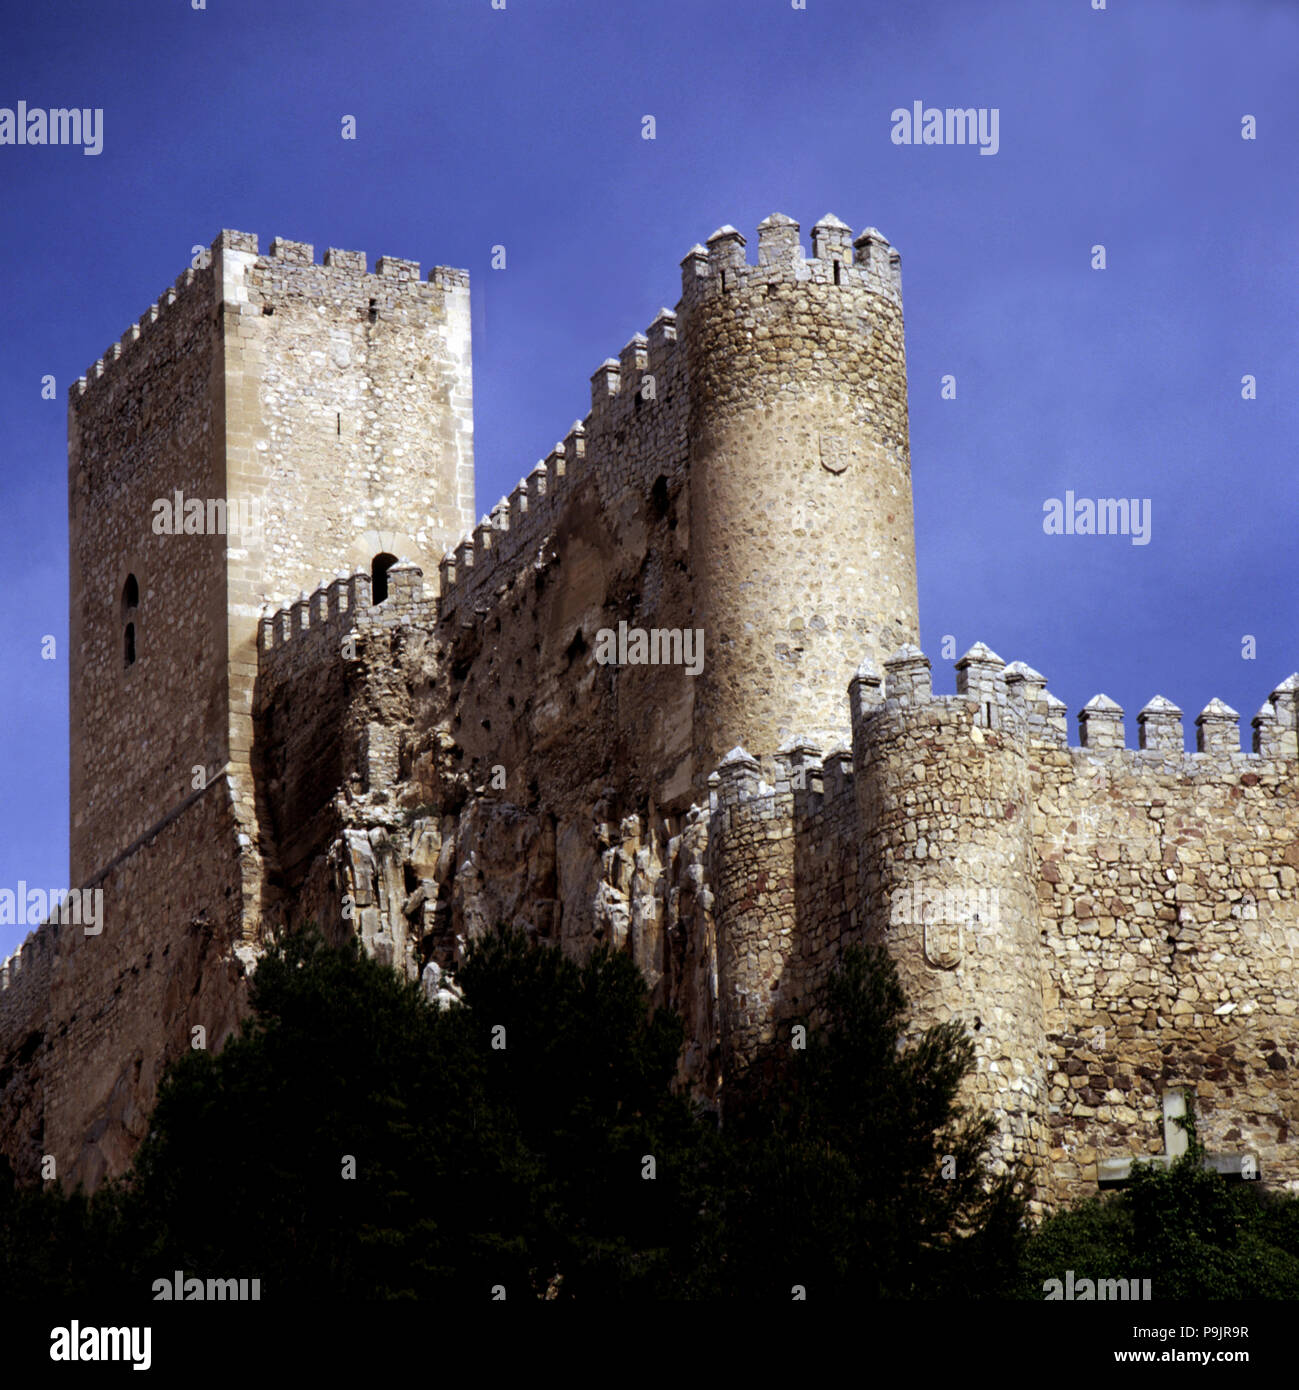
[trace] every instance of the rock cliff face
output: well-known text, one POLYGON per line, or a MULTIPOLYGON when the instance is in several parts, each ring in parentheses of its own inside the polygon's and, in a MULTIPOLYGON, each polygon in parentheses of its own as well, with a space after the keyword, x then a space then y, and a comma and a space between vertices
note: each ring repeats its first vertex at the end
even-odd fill
POLYGON ((74 838, 80 881, 104 891, 104 932, 43 927, 0 972, 0 1144, 30 1181, 48 1155, 73 1182, 121 1172, 142 1135, 163 1065, 197 1039, 218 1047, 239 1021, 259 943, 278 924, 313 920, 337 940, 350 933, 446 1005, 467 946, 502 924, 580 955, 602 944, 628 952, 687 1028, 679 1084, 719 1106, 803 1025, 824 1021, 827 981, 846 945, 874 940, 892 951, 913 1006, 911 1027, 958 1018, 974 1035, 979 1065, 967 1092, 999 1119, 993 1162, 1025 1161, 1041 1208, 1090 1191, 1124 1159, 1160 1152, 1168 1093, 1194 1089, 1209 1150, 1274 1182, 1297 1184, 1299 875, 1299 676, 1281 682, 1254 720, 1253 752, 1241 752, 1237 715, 1215 700, 1196 718, 1197 752, 1185 752, 1180 710, 1157 697, 1138 716, 1140 748, 1124 748, 1122 710, 1100 695, 1081 712, 1078 748, 1044 677, 977 644, 955 665, 955 695, 937 695, 919 647, 898 255, 879 234, 823 219, 806 258, 790 218, 762 223, 755 266, 731 227, 686 254, 681 299, 593 374, 590 413, 434 568, 450 523, 468 511, 468 304, 463 274, 384 258, 368 276, 363 257, 277 241, 269 258, 232 232, 73 405, 73 509, 94 501, 114 524, 74 523, 74 584, 84 673, 104 683, 74 727, 74 838), (260 540, 155 554, 141 532, 168 459, 159 441, 185 427, 187 487, 232 482, 270 509, 260 540), (125 622, 138 623, 138 660, 120 665, 125 622), (149 793, 119 824, 122 785, 149 793), (285 607, 283 585, 322 581, 285 607))
MULTIPOLYGON (((678 1078, 704 1097, 716 1097, 718 1080, 716 963, 706 871, 708 815, 695 807, 682 818, 679 830, 664 819, 649 829, 635 813, 615 821, 597 820, 609 802, 596 803, 585 826, 574 823, 557 843, 554 822, 503 801, 471 797, 457 815, 436 819, 357 801, 345 808, 349 823, 324 853, 333 870, 330 894, 319 910, 333 913, 336 933, 354 926, 369 952, 414 978, 437 981, 454 974, 469 944, 502 924, 581 954, 603 944, 631 954, 646 977, 655 1004, 669 1004, 682 1014, 690 1038, 678 1078)), ((284 905, 285 916, 298 919, 303 908, 284 905)))

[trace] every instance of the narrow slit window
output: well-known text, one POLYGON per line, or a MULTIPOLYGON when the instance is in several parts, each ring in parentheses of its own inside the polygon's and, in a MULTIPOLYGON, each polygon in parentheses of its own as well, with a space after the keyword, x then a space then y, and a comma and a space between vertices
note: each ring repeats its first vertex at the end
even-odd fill
POLYGON ((124 624, 123 637, 123 647, 124 667, 130 668, 136 662, 136 620, 139 603, 139 586, 135 575, 131 572, 124 583, 121 599, 121 618, 124 624))

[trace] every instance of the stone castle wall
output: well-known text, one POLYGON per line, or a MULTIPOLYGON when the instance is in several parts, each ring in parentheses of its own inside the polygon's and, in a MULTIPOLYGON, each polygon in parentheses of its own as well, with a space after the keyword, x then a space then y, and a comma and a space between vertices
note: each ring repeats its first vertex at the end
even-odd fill
POLYGON ((854 741, 863 897, 869 939, 887 946, 895 957, 916 1025, 961 1019, 974 1039, 979 1063, 970 1096, 1003 1116, 997 1154, 1039 1164, 1043 1156, 1042 1102, 1044 1097, 1042 994, 1030 819, 1031 787, 1022 730, 1007 703, 1004 680, 993 685, 987 650, 976 646, 958 666, 956 696, 933 699, 928 661, 915 647, 905 647, 887 662, 883 690, 867 671, 858 683, 854 741))
POLYGON ((503 766, 510 795, 523 805, 540 799, 559 810, 576 790, 591 804, 605 781, 621 781, 663 806, 686 806, 698 779, 692 740, 695 679, 678 666, 619 668, 591 663, 600 629, 616 630, 620 621, 646 629, 696 627, 689 571, 690 504, 687 474, 686 385, 674 314, 662 310, 645 334, 636 336, 592 375, 590 412, 442 566, 439 640, 444 656, 425 718, 456 739, 471 783, 486 782, 489 769, 503 766))
POLYGON ((1263 1177, 1296 1183, 1299 1158, 1291 1136, 1299 1115, 1296 959, 1299 955, 1299 824, 1293 677, 1255 723, 1255 752, 1242 753, 1235 714, 1214 701, 1198 720, 1198 752, 1183 751, 1180 713, 1162 702, 1140 716, 1144 746, 1125 750, 1119 710, 1083 711, 1084 748, 1067 748, 1062 737, 1035 750, 1037 893, 1042 929, 1052 1163, 1055 1180, 1074 1189, 1094 1181, 1104 1160, 1161 1150, 1161 1095, 1168 1089, 1189 1084, 1196 1097, 1202 1136, 1211 1152, 1256 1155, 1263 1177))
POLYGON ((1139 716, 1143 748, 1123 750, 1121 714, 1100 696, 1082 712, 1082 747, 1069 748, 1062 709, 1036 671, 975 646, 957 666, 955 696, 934 696, 918 629, 898 257, 882 236, 823 219, 805 258, 791 219, 774 216, 760 225, 757 265, 746 264, 741 234, 724 227, 682 262, 682 298, 593 374, 590 412, 477 526, 473 526, 467 288, 462 273, 438 268, 422 284, 415 263, 330 251, 318 267, 308 246, 223 232, 209 258, 73 399, 74 621, 89 682, 74 721, 74 843, 108 899, 102 938, 42 929, 0 982, 0 1110, 6 1146, 29 1177, 43 1152, 89 1182, 125 1166, 163 1065, 201 1022, 214 1046, 241 1012, 253 938, 278 922, 314 920, 410 975, 456 966, 471 940, 504 923, 579 954, 603 943, 628 952, 688 1029, 679 1081, 714 1102, 789 1040, 792 1024, 824 1022, 827 979, 848 944, 883 941, 897 959, 916 1028, 954 1018, 970 1027, 979 1063, 968 1094, 1000 1118, 995 1160, 1026 1160, 1043 1206, 1092 1190, 1107 1160, 1158 1150, 1164 1089, 1195 1086, 1211 1147, 1256 1155, 1265 1178, 1299 1182, 1287 1145, 1294 1112, 1298 726, 1294 677, 1278 688, 1255 722, 1255 753, 1233 749, 1234 715, 1215 703, 1197 721, 1202 752, 1184 753, 1178 711, 1156 699, 1139 716), (261 502, 263 530, 246 545, 196 545, 202 564, 175 564, 181 548, 130 551, 177 444, 186 487, 261 502), (703 631, 704 666, 601 664, 600 637, 620 626, 703 631), (131 690, 115 669, 117 570, 142 565, 141 654, 165 663, 131 690), (137 777, 153 799, 128 826, 112 822, 113 776, 137 777), (193 585, 197 627, 149 625, 193 585), (368 564, 380 551, 405 556, 374 605, 368 564), (194 761, 213 768, 205 791, 170 783, 194 761), (122 764, 83 761, 102 738, 122 764))
POLYGON ((1241 752, 1234 714, 1216 701, 1199 717, 1198 751, 1184 752, 1179 711, 1158 698, 1140 716, 1142 749, 1124 750, 1120 711, 1101 696, 1081 712, 1081 747, 1069 748, 1062 710, 1036 672, 976 647, 957 666, 957 696, 933 696, 927 658, 903 647, 888 663, 885 681, 868 661, 852 683, 853 761, 794 742, 771 786, 755 760, 737 748, 720 766, 713 804, 709 887, 717 898, 720 1034, 724 1070, 734 1077, 771 1047, 789 1047, 791 1025, 820 1021, 818 990, 845 945, 871 940, 889 947, 911 1004, 913 1028, 959 1019, 974 1039, 979 1066, 966 1097, 999 1116, 998 1158, 1022 1158, 1034 1173, 1036 1198, 1044 1208, 1093 1192, 1107 1165, 1163 1152, 1163 1096, 1171 1089, 1191 1088, 1208 1148, 1232 1163, 1251 1155, 1265 1181, 1299 1186, 1299 1161, 1289 1137, 1299 1115, 1294 964, 1299 937, 1296 677, 1279 685, 1255 722, 1254 752, 1241 752))
POLYGON ((231 478, 240 494, 260 502, 262 537, 231 563, 231 602, 257 616, 263 604, 291 603, 306 582, 364 566, 383 550, 429 567, 474 523, 469 297, 467 272, 436 266, 422 281, 418 262, 380 256, 368 272, 365 253, 329 249, 317 265, 312 245, 278 238, 259 256, 256 236, 227 231, 212 250, 221 267, 231 478))
MULTIPOLYGON (((977 647, 960 663, 955 697, 931 694, 928 661, 912 647, 894 654, 884 679, 866 662, 849 692, 855 747, 823 754, 807 740, 793 740, 763 767, 740 749, 720 765, 706 800, 682 819, 625 801, 611 785, 567 820, 479 784, 430 808, 415 803, 431 786, 401 757, 396 776, 340 806, 337 890, 374 914, 363 935, 403 955, 412 972, 432 958, 453 968, 465 942, 503 922, 581 951, 603 941, 633 953, 660 1000, 680 1010, 691 1028, 685 1079, 707 1096, 771 1048, 788 1047, 792 1023, 823 1023, 826 979, 848 944, 879 940, 896 956, 916 1027, 959 1019, 974 1037, 979 1066, 967 1096, 1000 1117, 999 1158, 1027 1161, 1046 1207, 1093 1190, 1103 1162, 1160 1152, 1164 1091, 1189 1084, 1197 1095, 1211 1151, 1254 1155, 1267 1181, 1299 1182, 1288 1138, 1296 1113, 1293 962, 1299 934, 1293 859, 1299 854, 1299 815, 1286 731, 1296 728, 1291 682, 1279 688, 1258 726, 1266 752, 1233 752, 1223 731, 1210 728, 1207 752, 1116 747, 1111 712, 1096 702, 1081 717, 1083 747, 1069 748, 1062 714, 1038 674, 977 647)), ((410 690, 410 673, 390 648, 380 660, 394 686, 410 690)))
MULTIPOLYGON (((329 248, 319 266, 309 244, 276 238, 264 256, 251 233, 222 232, 210 254, 220 276, 225 470, 228 494, 257 514, 258 527, 227 550, 224 601, 227 629, 224 708, 240 824, 261 853, 276 854, 275 836, 263 833, 253 761, 253 710, 262 614, 319 577, 368 568, 379 554, 431 563, 473 520, 472 409, 468 277, 464 271, 436 266, 422 282, 418 262, 379 256, 370 274, 364 253, 329 248)), ((274 863, 257 867, 245 890, 245 937, 254 937, 274 863)))
MULTIPOLYGON (((249 767, 259 617, 265 605, 289 602, 305 580, 365 566, 383 551, 433 563, 473 521, 472 399, 467 275, 441 266, 421 282, 418 263, 381 256, 368 274, 364 253, 330 250, 317 266, 310 245, 277 239, 263 256, 251 234, 228 231, 73 389, 69 409, 69 477, 73 660, 72 879, 77 884, 168 813, 195 786, 195 767, 211 777, 229 766, 244 829, 256 837, 256 801, 249 767), (180 499, 227 504, 225 532, 159 533, 156 503, 180 499), (140 583, 139 609, 125 613, 122 595, 128 573, 140 583), (137 662, 123 660, 123 630, 134 622, 137 662)), ((255 920, 255 893, 248 892, 244 910, 255 920)))
MULTIPOLYGON (((1047 1202, 1085 1191, 1096 1177, 1096 1156, 1158 1148, 1164 1066, 1134 1113, 1086 1104, 1111 1057, 1082 1073, 1062 1042, 1082 1036, 1074 1001, 1087 998, 1039 901, 1054 858, 1041 839, 1047 799, 1066 815, 1075 792, 1044 782, 1043 766, 1063 747, 1071 760, 1093 758, 1108 729, 1104 711, 1088 707, 1084 750, 1067 750, 1062 713, 1036 673, 975 647, 958 668, 956 697, 933 698, 926 658, 904 645, 879 677, 880 642, 912 632, 903 601, 900 623, 866 623, 854 657, 867 659, 835 713, 821 690, 801 707, 812 728, 724 760, 710 784, 699 690, 679 669, 600 667, 592 657, 598 630, 618 623, 682 626, 706 606, 695 544, 700 470, 687 405, 697 387, 696 328, 688 287, 681 304, 594 374, 592 411, 441 565, 435 616, 424 598, 377 642, 368 641, 344 691, 352 782, 320 822, 308 877, 357 905, 363 937, 416 971, 430 958, 452 967, 467 940, 503 922, 580 952, 604 941, 632 951, 657 994, 687 1017, 691 1040, 682 1079, 715 1096, 721 1073, 787 1041, 789 1024, 823 1020, 826 978, 847 943, 878 939, 895 951, 917 1024, 959 1018, 972 1030, 980 1065, 969 1094, 1003 1119, 998 1156, 1029 1161, 1047 1202), (852 751, 819 748, 851 728, 852 751)), ((308 643, 330 600, 322 591, 274 619, 262 658, 264 710, 305 747, 319 746, 316 720, 275 715, 296 706, 283 673, 318 691, 319 661, 333 661, 347 617, 323 628, 321 656, 308 643)), ((778 219, 766 227, 760 266, 738 269, 738 234, 718 234, 708 252, 711 296, 733 295, 747 273, 761 290, 839 294, 833 254, 810 266, 774 240, 789 235, 778 219)), ((905 413, 875 428, 885 469, 905 462, 905 413)), ((870 264, 861 273, 891 335, 901 331, 886 276, 870 264)), ((1276 1112, 1294 1108, 1274 1060, 1265 1085, 1276 1112)), ((1125 803, 1140 806, 1152 795, 1144 753, 1125 803)), ((1280 825, 1294 825, 1282 785, 1264 781, 1280 825)), ((747 689, 759 703, 772 670, 761 662, 747 689)), ((1261 733, 1279 751, 1289 707, 1261 733)), ((1275 1143, 1259 1153, 1272 1173, 1288 1174, 1275 1143)), ((685 260, 686 286, 705 264, 699 248, 685 260)), ((1180 1033, 1165 1032, 1156 1047, 1186 1053, 1180 1033)), ((1098 968, 1106 980, 1121 978, 1123 953, 1098 968)), ((307 772, 285 742, 277 766, 307 772)), ((759 736, 773 738, 790 726, 758 721, 759 736)), ((301 828, 308 808, 301 803, 283 821, 301 828)), ((733 322, 744 331, 748 307, 737 297, 733 322)), ((862 237, 864 258, 888 243, 862 237)), ((877 552, 894 543, 891 532, 871 542, 877 552)), ((906 589, 885 574, 891 600, 906 589)))
POLYGON ((228 733, 220 671, 226 653, 225 538, 220 535, 155 533, 153 504, 159 499, 225 497, 224 467, 219 442, 223 426, 223 389, 213 270, 188 270, 71 391, 69 406, 69 470, 71 813, 71 877, 76 886, 161 819, 192 790, 195 765, 216 774, 228 759, 228 733), (124 610, 123 589, 132 573, 138 582, 139 606, 124 610), (125 662, 124 633, 128 621, 134 625, 136 662, 125 662), (217 654, 195 691, 199 654, 217 654))
POLYGON ((0 1134, 4 1135, 3 1150, 16 1172, 30 1181, 40 1170, 40 1159, 44 1149, 44 1103, 47 1056, 46 1039, 51 1023, 51 982, 59 927, 48 922, 29 934, 21 946, 0 966, 0 1134))
POLYGON ((84 885, 103 894, 99 934, 89 936, 77 924, 44 924, 0 970, 0 1127, 6 1152, 21 1182, 39 1181, 43 1156, 53 1157, 58 1178, 70 1189, 80 1182, 92 1188, 106 1175, 122 1172, 144 1133, 163 1067, 193 1044, 193 1027, 205 1029, 204 1046, 218 1048, 236 1027, 246 1004, 245 969, 250 957, 241 954, 242 881, 238 835, 229 780, 222 776, 194 795, 142 843, 130 847, 84 885))

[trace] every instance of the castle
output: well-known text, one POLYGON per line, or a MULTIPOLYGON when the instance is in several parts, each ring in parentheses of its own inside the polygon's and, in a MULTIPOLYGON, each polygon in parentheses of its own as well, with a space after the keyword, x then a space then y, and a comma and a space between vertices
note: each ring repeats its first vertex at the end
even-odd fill
POLYGON ((897 960, 915 1025, 960 1018, 978 1048, 970 1095, 998 1117, 994 1162, 1023 1158, 1041 1211, 1123 1177, 1132 1158, 1174 1153, 1179 1135, 1164 1124, 1192 1090, 1212 1161, 1223 1170, 1295 1187, 1299 1049, 1299 676, 1282 681, 1253 720, 1253 752, 1241 752, 1237 714, 1216 700, 1195 717, 1197 752, 1185 751, 1182 711, 1158 696, 1137 715, 1140 748, 1124 748, 1123 711, 1102 695, 1086 704, 1071 747, 1064 708, 1035 669, 976 644, 955 664, 956 695, 935 695, 919 638, 899 256, 882 235, 823 218, 807 256, 794 220, 775 214, 759 225, 756 265, 730 225, 686 253, 680 299, 593 373, 590 411, 481 521, 474 522, 469 290, 464 271, 330 249, 318 265, 310 245, 227 231, 72 389, 69 410, 71 883, 103 892, 102 932, 48 922, 0 972, 0 1143, 22 1179, 35 1180, 51 1155, 64 1182, 95 1184, 130 1162, 165 1063, 189 1045, 221 1046, 245 1010, 247 978, 268 928, 311 918, 436 990, 468 942, 502 922, 579 953, 603 941, 628 951, 687 1028, 680 1083, 719 1101, 824 1011, 826 978, 848 943, 884 942, 897 960), (702 662, 680 660, 682 633, 702 641, 702 662), (632 659, 628 633, 651 639, 653 658, 632 659))

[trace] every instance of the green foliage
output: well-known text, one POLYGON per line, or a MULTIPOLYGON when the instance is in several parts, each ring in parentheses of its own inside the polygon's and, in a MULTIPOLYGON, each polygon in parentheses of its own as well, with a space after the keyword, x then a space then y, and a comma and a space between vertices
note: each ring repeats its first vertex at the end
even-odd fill
POLYGON ((290 1297, 427 1295, 458 1267, 477 1274, 508 1241, 521 1198, 514 1184, 522 1161, 511 1135, 483 1093, 483 1063, 463 1028, 425 1005, 417 986, 366 957, 354 940, 336 951, 313 932, 287 937, 260 962, 252 990, 253 1017, 220 1054, 190 1052, 171 1072, 159 1095, 152 1134, 140 1150, 126 1190, 142 1236, 138 1273, 184 1269, 230 1277, 254 1276, 290 1297), (486 1198, 496 1172, 504 1175, 495 1212, 486 1198), (355 1179, 342 1176, 348 1155, 355 1161, 355 1179))
POLYGON ((973 1044, 954 1024, 931 1028, 904 1046, 905 1002, 891 959, 881 951, 850 951, 831 986, 829 1025, 765 1077, 743 1106, 733 1089, 721 1130, 672 1091, 683 1028, 670 1012, 651 1010, 645 984, 629 958, 600 950, 582 963, 508 933, 479 943, 459 976, 466 1003, 439 1013, 417 987, 366 957, 355 942, 336 950, 311 932, 286 936, 265 954, 254 981, 252 1017, 218 1055, 191 1051, 167 1072, 146 1140, 129 1175, 94 1195, 17 1190, 0 1164, 0 1296, 115 1292, 149 1298, 152 1281, 173 1274, 261 1278, 265 1298, 486 1299, 499 1283, 510 1297, 781 1299, 801 1284, 811 1299, 1042 1297, 1047 1278, 1150 1278, 1156 1299, 1299 1297, 1299 1201, 1206 1171, 1191 1116, 1189 1153, 1170 1168, 1140 1166, 1125 1191, 1064 1211, 1026 1238, 1016 1172, 992 1179, 985 1164, 993 1121, 962 1109, 956 1097, 973 1061, 973 1044), (355 1180, 342 1177, 345 1155, 355 1158, 355 1180))
POLYGON ((650 1016, 645 982, 629 957, 601 948, 581 965, 555 948, 531 948, 520 934, 486 939, 460 974, 476 1050, 486 1057, 489 1093, 512 1117, 535 1168, 533 1193, 538 1210, 546 1214, 532 1244, 536 1264, 546 1277, 563 1272, 566 1295, 604 1298, 621 1289, 668 1297, 679 1290, 682 1255, 694 1241, 707 1173, 708 1132, 670 1088, 684 1033, 678 1017, 663 1009, 650 1016), (490 1046, 495 1028, 504 1028, 505 1048, 490 1046), (647 1157, 654 1159, 654 1178, 643 1177, 647 1157))
POLYGON ((1231 1181, 1204 1166, 1205 1151, 1191 1111, 1183 1124, 1188 1133, 1188 1150, 1170 1165, 1136 1164, 1129 1184, 1118 1193, 1090 1199, 1045 1221, 1027 1244, 1019 1293, 1026 1298, 1043 1298, 1043 1283, 1072 1269, 1076 1279, 1149 1278, 1152 1300, 1299 1298, 1299 1199, 1268 1192, 1252 1181, 1231 1181))
POLYGON ((667 1251, 690 1246, 701 1165, 692 1150, 708 1137, 669 1086, 681 1040, 680 1022, 666 1013, 650 1014, 645 985, 630 959, 601 951, 580 967, 556 950, 532 950, 517 936, 486 941, 461 974, 466 1006, 439 1013, 425 1002, 418 987, 366 957, 354 941, 336 951, 313 931, 287 936, 265 954, 253 982, 251 1018, 219 1054, 191 1051, 168 1070, 147 1137, 126 1180, 103 1188, 92 1202, 56 1192, 17 1193, 0 1182, 0 1294, 55 1294, 108 1285, 147 1295, 153 1280, 173 1273, 260 1278, 267 1297, 485 1297, 496 1283, 514 1297, 543 1293, 557 1272, 564 1293, 586 1298, 670 1292, 667 1251), (645 1154, 657 1161, 655 1181, 640 1177, 645 1154), (490 1046, 495 1025, 505 1026, 506 1049, 490 1046), (355 1160, 355 1179, 342 1176, 348 1155, 355 1160))
POLYGON ((961 1081, 974 1065, 973 1045, 956 1024, 931 1027, 911 1046, 899 1045, 907 1006, 892 960, 883 950, 851 950, 831 984, 829 1028, 794 1055, 782 1084, 766 1087, 726 1134, 735 1179, 728 1192, 724 1271, 732 1292, 753 1297, 788 1296, 792 1285, 801 1285, 815 1298, 951 1298, 994 1294, 1013 1279, 1023 1213, 1015 1172, 991 1180, 982 1159, 995 1125, 989 1117, 969 1114, 956 1100, 961 1081))
POLYGON ((9 1161, 0 1156, 0 1297, 69 1297, 89 1288, 113 1288, 120 1278, 119 1253, 123 1242, 119 1194, 109 1187, 90 1202, 81 1191, 66 1196, 57 1187, 47 1191, 17 1188, 9 1161))

